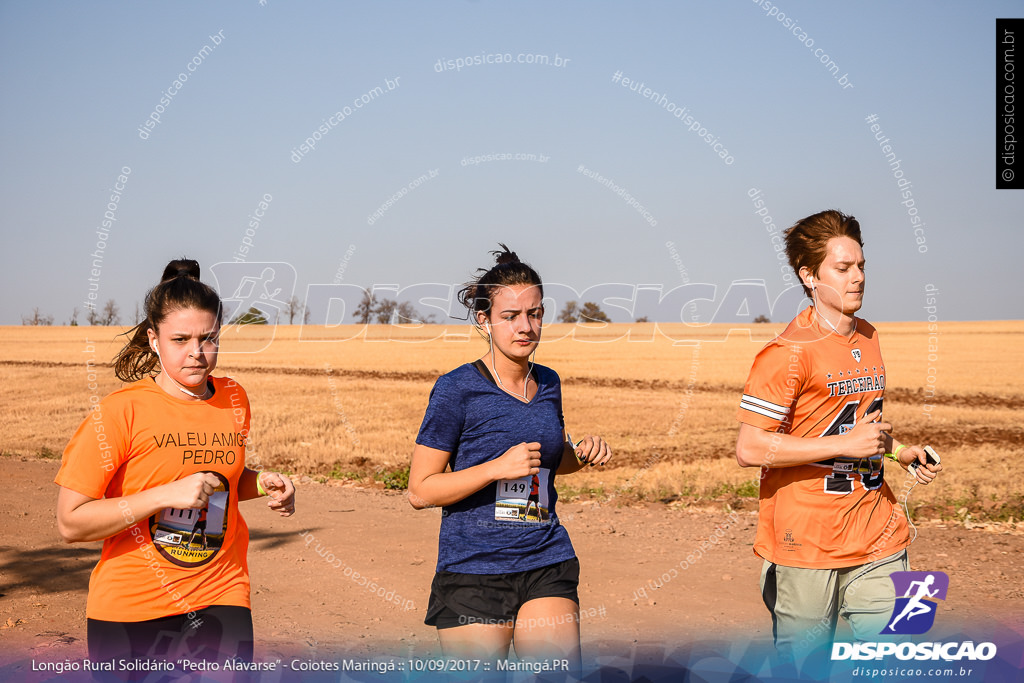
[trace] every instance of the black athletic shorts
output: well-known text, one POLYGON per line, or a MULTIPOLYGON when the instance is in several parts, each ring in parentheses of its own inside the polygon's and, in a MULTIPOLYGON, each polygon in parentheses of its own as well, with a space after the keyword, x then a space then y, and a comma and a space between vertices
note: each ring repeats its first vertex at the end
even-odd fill
POLYGON ((425 624, 442 629, 477 623, 504 625, 513 625, 520 607, 530 600, 550 597, 567 598, 579 604, 578 590, 580 566, 576 557, 559 563, 523 572, 500 574, 470 574, 442 571, 435 574, 432 584, 425 624))
MULTIPOLYGON (((118 622, 87 619, 87 643, 90 661, 145 660, 172 661, 184 658, 194 661, 215 661, 222 665, 225 659, 253 660, 253 628, 250 608, 236 606, 214 605, 185 614, 137 622, 118 622)), ((161 676, 144 670, 107 673, 93 676, 98 680, 158 680, 161 676)), ((178 676, 182 672, 176 668, 178 676)))

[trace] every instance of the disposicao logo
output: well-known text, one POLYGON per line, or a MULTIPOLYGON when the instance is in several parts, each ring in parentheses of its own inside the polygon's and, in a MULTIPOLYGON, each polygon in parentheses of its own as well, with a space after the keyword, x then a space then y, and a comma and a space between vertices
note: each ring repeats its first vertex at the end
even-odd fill
MULTIPOLYGON (((904 571, 890 574, 895 587, 896 599, 892 613, 881 635, 919 635, 927 632, 934 624, 938 601, 946 599, 950 578, 943 572, 904 571)), ((966 641, 962 642, 859 642, 855 643, 833 642, 831 660, 878 660, 892 655, 901 660, 932 660, 955 661, 964 659, 972 661, 992 659, 998 653, 994 643, 966 641)))
POLYGON ((888 624, 880 633, 887 634, 919 635, 925 633, 933 627, 938 604, 937 600, 946 600, 949 584, 949 577, 943 572, 906 571, 908 572, 894 572, 890 576, 894 584, 897 596, 892 614, 888 624))

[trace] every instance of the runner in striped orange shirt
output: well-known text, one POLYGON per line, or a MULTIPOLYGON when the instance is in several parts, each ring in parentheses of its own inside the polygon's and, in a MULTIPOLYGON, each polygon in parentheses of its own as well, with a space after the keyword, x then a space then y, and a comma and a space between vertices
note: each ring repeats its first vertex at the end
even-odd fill
POLYGON ((773 633, 780 657, 801 658, 832 639, 840 614, 848 621, 858 639, 878 640, 896 597, 889 573, 908 570, 906 547, 912 542, 905 513, 883 478, 883 453, 905 468, 916 461, 916 480, 927 485, 942 467, 928 464, 922 447, 902 445, 889 434, 893 426, 881 419, 886 373, 875 328, 855 315, 863 302, 865 275, 860 227, 855 218, 830 210, 805 218, 785 232, 788 259, 815 304, 802 311, 779 337, 768 343, 756 356, 740 403, 737 459, 742 467, 762 467, 759 522, 753 551, 763 559, 761 593, 773 619, 773 633))

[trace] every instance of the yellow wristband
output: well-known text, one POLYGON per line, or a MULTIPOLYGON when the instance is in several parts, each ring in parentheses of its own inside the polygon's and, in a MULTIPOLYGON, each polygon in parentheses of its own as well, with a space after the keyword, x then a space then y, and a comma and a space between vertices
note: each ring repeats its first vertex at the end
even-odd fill
POLYGON ((891 459, 899 464, 899 455, 900 451, 907 447, 905 444, 900 444, 894 451, 893 453, 888 453, 884 454, 884 457, 891 459))
POLYGON ((267 496, 268 494, 266 490, 262 486, 260 479, 260 473, 257 473, 256 485, 259 496, 267 496))

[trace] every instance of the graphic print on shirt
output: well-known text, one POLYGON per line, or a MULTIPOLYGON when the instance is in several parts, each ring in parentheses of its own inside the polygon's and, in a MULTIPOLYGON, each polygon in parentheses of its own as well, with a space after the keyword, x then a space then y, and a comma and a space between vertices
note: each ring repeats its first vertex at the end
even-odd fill
POLYGON ((229 499, 229 481, 218 472, 205 472, 215 475, 221 482, 210 497, 206 507, 199 509, 183 509, 167 508, 153 515, 149 520, 150 530, 154 545, 160 555, 179 566, 194 567, 203 565, 211 561, 221 548, 227 532, 227 510, 229 499))
MULTIPOLYGON (((836 458, 822 465, 832 467, 832 474, 824 478, 824 493, 836 495, 846 495, 854 492, 856 481, 854 474, 859 475, 859 479, 865 490, 875 490, 883 484, 883 456, 877 455, 869 458, 836 458)), ((854 428, 860 400, 854 400, 846 403, 837 416, 820 436, 829 436, 845 434, 854 428)), ((883 398, 876 398, 870 405, 865 415, 882 410, 883 398)))
POLYGON ((500 480, 497 485, 494 519, 504 521, 515 520, 534 523, 550 521, 548 506, 548 482, 551 470, 541 467, 539 473, 516 479, 500 480))

